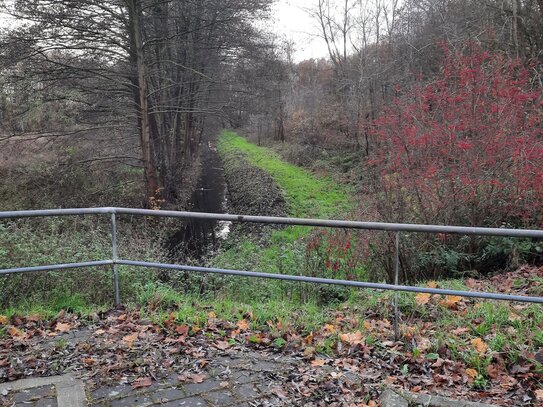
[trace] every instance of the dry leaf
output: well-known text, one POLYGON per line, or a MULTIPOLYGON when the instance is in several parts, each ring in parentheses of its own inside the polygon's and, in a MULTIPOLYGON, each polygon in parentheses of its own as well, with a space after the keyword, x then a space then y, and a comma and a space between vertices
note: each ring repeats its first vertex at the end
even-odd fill
POLYGON ((431 294, 427 293, 420 293, 415 296, 415 300, 418 305, 423 305, 427 304, 430 300, 431 294))
POLYGON ((150 377, 144 377, 136 379, 133 383, 132 381, 132 388, 135 389, 141 388, 148 387, 152 385, 152 378, 150 377))
POLYGON ((208 314, 208 318, 212 319, 216 319, 217 317, 216 313, 214 311, 210 311, 208 314))
POLYGON ((311 360, 311 365, 314 366, 318 367, 323 366, 326 362, 325 360, 321 359, 316 359, 312 361, 311 360))
POLYGON ((189 331, 189 327, 188 326, 184 324, 185 325, 180 325, 175 328, 175 330, 179 335, 184 336, 188 335, 189 331))
POLYGON ((477 352, 482 355, 482 354, 486 353, 486 352, 488 348, 487 344, 480 338, 476 338, 471 341, 471 343, 472 345, 477 352))
POLYGON ((437 282, 435 281, 430 281, 428 282, 427 283, 427 287, 430 288, 435 288, 433 289, 437 288, 437 282))
POLYGON ((206 379, 206 375, 204 374, 191 374, 190 373, 189 378, 192 382, 193 383, 197 384, 201 383, 206 379))
POLYGON ((228 342, 224 341, 218 341, 215 343, 215 347, 220 350, 224 350, 231 346, 230 345, 228 342))
POLYGON ((244 330, 245 330, 249 329, 249 323, 244 319, 239 321, 238 320, 237 324, 236 324, 239 329, 244 330))
POLYGON ((5 316, 4 315, 0 315, 0 325, 4 325, 8 324, 9 319, 5 316))
POLYGON ((316 350, 314 347, 307 347, 304 349, 303 356, 308 358, 311 357, 315 354, 316 350))
POLYGON ((274 387, 272 390, 273 393, 279 397, 284 399, 287 398, 287 394, 282 388, 278 387, 274 387))
POLYGON ((535 396, 538 401, 543 401, 543 389, 542 389, 535 390, 535 396))
POLYGON ((446 296, 445 300, 444 300, 440 303, 450 309, 456 309, 458 304, 462 299, 462 297, 458 296, 446 296))
POLYGON ((325 324, 325 330, 329 332, 330 333, 334 333, 335 331, 335 327, 331 324, 325 324))
POLYGON ((351 345, 356 345, 361 343, 362 341, 362 334, 359 330, 357 332, 349 334, 342 334, 339 336, 341 341, 342 341, 351 345))
POLYGON ((22 331, 15 327, 11 326, 8 330, 8 334, 13 337, 22 337, 25 335, 22 331))
POLYGON ((225 388, 229 386, 229 382, 227 381, 221 381, 223 382, 219 382, 221 383, 219 384, 221 388, 225 388))
POLYGON ((134 342, 138 339, 138 332, 134 332, 133 334, 127 335, 122 338, 122 340, 128 344, 130 346, 132 346, 134 342))
POLYGON ((464 372, 471 378, 474 379, 478 376, 478 372, 475 369, 469 368, 464 372))
POLYGON ((72 329, 72 325, 68 323, 57 323, 55 327, 55 330, 61 332, 67 332, 72 329))

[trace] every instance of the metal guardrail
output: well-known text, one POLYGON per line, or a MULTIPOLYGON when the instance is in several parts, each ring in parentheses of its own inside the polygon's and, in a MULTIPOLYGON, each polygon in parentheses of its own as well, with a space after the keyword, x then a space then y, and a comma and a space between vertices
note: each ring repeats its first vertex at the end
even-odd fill
POLYGON ((111 259, 85 262, 14 268, 0 270, 0 275, 103 266, 111 264, 113 273, 115 304, 120 304, 120 294, 118 274, 118 266, 127 265, 149 268, 186 271, 271 279, 346 286, 371 289, 395 291, 394 307, 395 311, 395 331, 398 332, 398 292, 406 292, 436 294, 487 299, 543 304, 543 297, 523 296, 506 294, 444 289, 399 285, 399 262, 401 232, 414 233, 450 234, 543 239, 543 230, 514 229, 408 224, 330 220, 218 214, 195 212, 163 211, 125 208, 107 207, 103 208, 61 209, 0 212, 0 219, 61 216, 90 215, 111 215, 111 240, 112 254, 111 259), (117 245, 117 218, 119 214, 158 217, 167 217, 187 219, 198 219, 271 224, 294 225, 332 228, 355 229, 395 232, 395 284, 375 283, 310 277, 247 271, 138 261, 118 258, 117 245))

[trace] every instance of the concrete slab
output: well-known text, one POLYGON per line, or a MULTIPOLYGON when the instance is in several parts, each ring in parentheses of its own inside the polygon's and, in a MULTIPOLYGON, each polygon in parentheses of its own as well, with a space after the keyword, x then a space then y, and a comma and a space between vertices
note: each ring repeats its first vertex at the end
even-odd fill
POLYGON ((56 393, 56 400, 58 407, 87 407, 84 383, 70 374, 66 374, 68 375, 45 377, 29 378, 0 384, 0 394, 5 394, 16 393, 46 386, 54 386, 56 393))

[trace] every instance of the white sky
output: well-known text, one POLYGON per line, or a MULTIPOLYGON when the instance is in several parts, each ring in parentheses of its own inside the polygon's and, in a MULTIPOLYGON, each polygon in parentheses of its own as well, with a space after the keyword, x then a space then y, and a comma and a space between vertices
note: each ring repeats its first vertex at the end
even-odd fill
POLYGON ((327 57, 328 53, 323 39, 317 37, 319 31, 314 19, 303 9, 313 8, 317 5, 317 0, 278 0, 273 7, 272 16, 275 21, 274 27, 274 31, 278 34, 285 36, 287 40, 293 40, 295 49, 294 60, 299 61, 311 58, 316 58, 327 57))

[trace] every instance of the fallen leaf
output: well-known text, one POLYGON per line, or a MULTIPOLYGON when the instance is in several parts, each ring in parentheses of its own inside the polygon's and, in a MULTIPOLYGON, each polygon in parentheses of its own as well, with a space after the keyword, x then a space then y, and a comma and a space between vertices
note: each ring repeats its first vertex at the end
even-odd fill
POLYGON ((335 327, 331 324, 325 324, 325 330, 329 332, 330 333, 334 333, 335 331, 335 327))
POLYGON ((437 288, 437 282, 435 281, 428 281, 427 283, 427 287, 430 288, 435 288, 433 289, 437 288))
POLYGON ((415 296, 415 300, 418 305, 423 305, 427 304, 430 300, 431 294, 427 293, 420 293, 415 296))
POLYGON ((451 333, 456 336, 460 336, 461 335, 469 332, 470 330, 469 328, 465 327, 459 327, 459 328, 452 330, 451 333))
POLYGON ((316 351, 314 347, 307 347, 304 349, 303 356, 308 358, 312 357, 315 353, 316 351))
POLYGON ((535 390, 535 396, 538 401, 543 401, 543 389, 542 389, 535 390))
POLYGON ((223 382, 219 382, 221 383, 219 384, 221 388, 225 388, 229 386, 229 382, 227 381, 221 381, 223 382))
POLYGON ((207 376, 204 374, 191 374, 187 377, 192 381, 192 383, 198 384, 201 383, 205 380, 207 376))
POLYGON ((9 319, 5 316, 4 315, 0 315, 0 325, 4 325, 8 324, 9 319))
POLYGON ((184 324, 185 325, 180 325, 175 328, 175 330, 179 335, 183 336, 187 336, 189 332, 189 328, 188 326, 184 324))
POLYGON ((11 326, 8 330, 8 334, 13 337, 22 337, 25 335, 24 332, 19 329, 15 327, 11 326))
POLYGON ((462 297, 458 296, 446 296, 445 300, 441 301, 441 304, 445 306, 450 309, 456 309, 458 305, 458 304, 462 299, 462 297))
POLYGON ((313 343, 314 337, 313 332, 310 332, 303 340, 305 344, 309 344, 308 345, 313 343))
POLYGON ((106 331, 103 329, 97 329, 94 333, 94 335, 98 336, 103 335, 106 331))
POLYGON ((68 323, 60 323, 58 321, 55 327, 55 330, 61 332, 67 332, 71 330, 72 329, 72 325, 68 323))
POLYGON ((273 393, 283 399, 287 398, 287 394, 282 388, 278 387, 274 387, 272 390, 273 393))
POLYGON ((474 379, 478 376, 478 372, 474 369, 473 368, 469 368, 465 371, 467 375, 473 379, 474 379))
POLYGON ((216 319, 217 317, 216 313, 212 311, 211 310, 208 314, 208 318, 212 319, 216 319))
POLYGON ((92 358, 88 357, 87 358, 83 358, 82 360, 84 364, 88 365, 92 365, 96 364, 96 360, 92 358))
POLYGON ((217 341, 214 346, 218 349, 220 350, 224 350, 231 346, 230 345, 227 341, 217 341))
POLYGON ((122 340, 128 344, 130 346, 132 346, 134 342, 138 339, 139 333, 137 332, 132 333, 134 334, 130 334, 123 337, 122 340))
POLYGON ((311 360, 311 365, 314 366, 318 367, 323 366, 326 362, 325 360, 321 359, 316 359, 312 361, 311 360))
POLYGON ((238 320, 237 324, 236 324, 239 329, 244 330, 245 330, 249 329, 249 323, 244 319, 239 321, 238 320))
POLYGON ((358 332, 347 334, 340 334, 340 340, 351 345, 356 345, 361 343, 362 341, 362 334, 360 331, 356 331, 358 332))
POLYGON ((481 338, 476 338, 471 341, 471 343, 472 345, 477 352, 482 355, 483 354, 487 352, 488 346, 481 338))
POLYGON ((152 378, 150 377, 141 377, 132 382, 132 388, 135 389, 141 388, 148 387, 152 385, 152 378))

